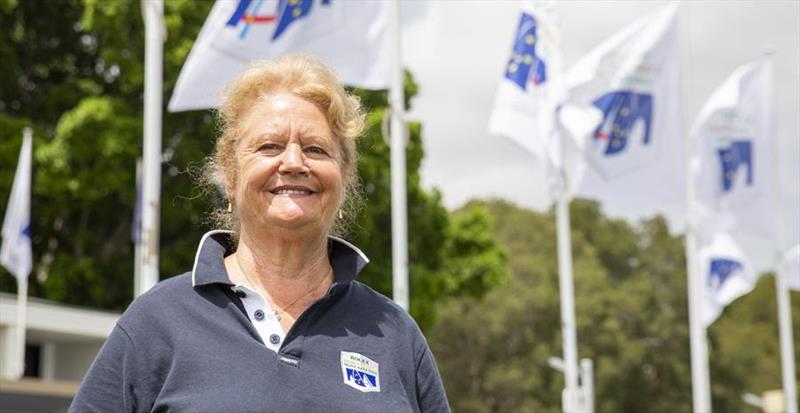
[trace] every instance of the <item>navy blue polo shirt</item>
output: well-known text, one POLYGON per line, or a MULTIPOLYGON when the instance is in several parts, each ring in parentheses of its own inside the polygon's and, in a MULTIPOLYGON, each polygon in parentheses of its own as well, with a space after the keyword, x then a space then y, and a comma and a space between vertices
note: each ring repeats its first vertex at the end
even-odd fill
POLYGON ((234 250, 229 232, 211 231, 201 240, 192 272, 165 280, 135 300, 122 316, 90 368, 73 401, 69 411, 127 412, 142 411, 234 412, 448 412, 448 403, 434 359, 423 335, 408 313, 385 297, 354 279, 368 261, 361 251, 337 237, 329 239, 329 258, 334 271, 334 282, 325 296, 310 306, 296 321, 275 350, 268 348, 249 317, 226 272, 223 259, 234 250))

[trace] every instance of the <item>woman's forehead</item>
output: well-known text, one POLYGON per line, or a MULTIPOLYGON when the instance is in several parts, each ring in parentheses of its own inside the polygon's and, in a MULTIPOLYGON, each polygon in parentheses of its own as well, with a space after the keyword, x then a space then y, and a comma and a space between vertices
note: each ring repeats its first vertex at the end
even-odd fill
POLYGON ((296 135, 301 137, 305 136, 330 139, 332 134, 328 120, 324 113, 313 102, 291 95, 280 95, 276 96, 268 96, 255 104, 242 119, 240 126, 243 137, 259 137, 276 138, 287 137, 296 135))
POLYGON ((253 101, 245 116, 245 118, 255 113, 283 115, 287 114, 303 114, 310 117, 318 117, 327 121, 327 117, 324 108, 312 100, 302 97, 290 92, 282 91, 277 91, 260 95, 253 101))

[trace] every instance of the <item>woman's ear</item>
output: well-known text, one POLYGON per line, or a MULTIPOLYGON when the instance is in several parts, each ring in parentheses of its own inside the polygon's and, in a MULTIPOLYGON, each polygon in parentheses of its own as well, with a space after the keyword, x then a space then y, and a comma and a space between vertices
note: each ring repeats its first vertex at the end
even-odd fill
POLYGON ((225 198, 233 203, 235 196, 236 178, 234 173, 226 173, 223 177, 223 186, 225 198))

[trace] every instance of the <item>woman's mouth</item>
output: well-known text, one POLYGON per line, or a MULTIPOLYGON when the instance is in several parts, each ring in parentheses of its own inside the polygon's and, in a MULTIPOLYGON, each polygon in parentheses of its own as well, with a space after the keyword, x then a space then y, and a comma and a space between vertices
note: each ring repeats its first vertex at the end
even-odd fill
POLYGON ((284 195, 288 196, 295 195, 310 195, 314 193, 311 189, 301 186, 280 186, 268 191, 275 195, 284 195))

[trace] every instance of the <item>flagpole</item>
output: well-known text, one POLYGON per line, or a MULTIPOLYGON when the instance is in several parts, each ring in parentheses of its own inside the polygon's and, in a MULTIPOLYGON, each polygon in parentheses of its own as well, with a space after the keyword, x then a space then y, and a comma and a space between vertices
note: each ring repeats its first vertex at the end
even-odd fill
MULTIPOLYGON (((775 209, 775 236, 774 234, 776 263, 775 284, 776 290, 782 372, 782 383, 786 413, 798 413, 798 406, 796 388, 796 382, 795 361, 793 345, 793 336, 790 307, 790 297, 786 282, 779 272, 783 253, 782 248, 783 242, 784 214, 779 195, 780 185, 779 154, 777 142, 774 135, 775 131, 775 123, 770 112, 770 127, 768 139, 772 140, 773 172, 773 179, 772 202, 775 209)), ((768 69, 770 82, 767 86, 769 91, 769 101, 766 107, 772 108, 772 73, 771 60, 772 52, 767 52, 765 58, 768 69)))
POLYGON ((23 279, 17 279, 18 288, 17 299, 16 335, 17 357, 15 357, 15 366, 13 370, 14 377, 18 378, 22 378, 24 374, 25 358, 26 326, 27 301, 28 291, 28 278, 26 277, 23 279))
POLYGON ((2 242, 0 246, 0 264, 4 267, 15 277, 17 284, 17 295, 16 320, 10 339, 7 357, 3 357, 3 361, 8 362, 6 368, 0 368, 0 374, 2 378, 19 379, 24 375, 25 359, 26 321, 28 286, 28 279, 32 269, 32 250, 30 234, 30 210, 32 174, 32 137, 33 133, 31 127, 24 127, 23 132, 23 138, 10 195, 2 225, 2 242))
POLYGON ((579 387, 579 375, 574 297, 574 285, 572 265, 571 234, 570 214, 569 210, 570 198, 566 168, 566 146, 563 141, 567 136, 556 112, 555 116, 557 127, 557 142, 560 159, 560 182, 556 183, 553 191, 556 201, 557 244, 560 300, 565 387, 562 397, 562 411, 567 412, 584 411, 586 406, 578 401, 579 387))
MULTIPOLYGON (((27 313, 28 283, 28 273, 24 277, 20 274, 15 274, 18 288, 17 297, 16 338, 16 356, 14 360, 15 365, 13 369, 13 376, 20 379, 24 376, 25 362, 25 351, 26 335, 27 313)), ((23 130, 23 147, 26 146, 32 147, 32 127, 25 127, 23 130)), ((27 155, 29 158, 27 162, 32 162, 32 148, 27 155)), ((22 163, 24 159, 20 158, 18 162, 22 163)), ((29 181, 28 185, 29 189, 31 185, 29 181)), ((29 164, 27 168, 32 168, 29 164)), ((28 196, 30 199, 30 192, 28 196)))
POLYGON ((144 108, 143 167, 142 194, 142 248, 140 268, 141 275, 135 295, 140 295, 156 284, 159 279, 159 243, 161 160, 162 138, 161 134, 162 124, 162 87, 163 43, 165 34, 163 28, 163 0, 142 0, 145 28, 145 75, 144 108))
POLYGON ((695 185, 691 167, 691 162, 693 151, 692 133, 687 133, 685 140, 685 160, 686 198, 685 202, 686 214, 686 232, 685 249, 687 273, 687 286, 691 367, 693 412, 698 413, 711 413, 710 381, 708 367, 708 350, 706 329, 702 322, 701 312, 704 288, 703 281, 697 267, 697 259, 696 218, 694 212, 695 185))
POLYGON ((400 1, 392 2, 390 6, 389 30, 389 47, 393 48, 391 68, 392 72, 390 91, 390 99, 391 121, 390 126, 391 190, 392 236, 393 296, 393 300, 404 309, 409 310, 408 263, 406 165, 405 153, 406 145, 406 133, 404 121, 404 98, 399 21, 399 13, 400 1))
POLYGON ((796 389, 796 384, 795 361, 793 347, 793 335, 790 310, 790 298, 788 289, 783 278, 777 272, 775 278, 777 299, 780 343, 781 356, 783 389, 785 404, 785 411, 788 413, 798 413, 798 407, 796 389))
POLYGON ((689 325, 693 405, 693 411, 699 413, 711 412, 710 393, 710 382, 708 369, 707 340, 706 329, 702 324, 702 320, 699 313, 702 307, 701 303, 703 287, 702 280, 698 274, 696 266, 697 259, 696 254, 696 241, 694 224, 687 223, 686 242, 685 241, 687 268, 687 281, 689 316, 689 325))
POLYGON ((141 223, 142 207, 142 158, 137 158, 136 165, 136 193, 133 228, 134 258, 134 286, 133 290, 135 296, 139 295, 142 290, 140 285, 142 282, 142 254, 143 250, 142 239, 142 227, 141 223))
POLYGON ((577 341, 576 334, 573 283, 569 207, 569 200, 565 193, 558 198, 556 209, 559 280, 559 288, 561 307, 563 355, 564 353, 565 394, 562 408, 566 412, 573 412, 577 406, 575 402, 578 388, 577 341))

